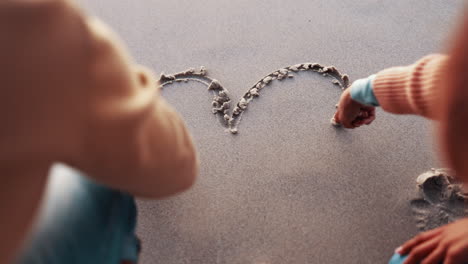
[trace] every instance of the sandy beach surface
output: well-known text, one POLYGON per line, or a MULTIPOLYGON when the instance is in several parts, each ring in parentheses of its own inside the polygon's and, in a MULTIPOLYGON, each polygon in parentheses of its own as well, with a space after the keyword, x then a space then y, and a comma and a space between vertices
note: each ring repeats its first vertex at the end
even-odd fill
MULTIPOLYGON (((410 202, 417 195, 416 176, 434 167, 440 167, 431 124, 419 117, 390 115, 378 109, 376 121, 370 126, 354 130, 336 129, 329 123, 342 90, 318 73, 300 72, 294 78, 272 83, 244 112, 237 136, 230 134, 211 111, 212 96, 203 84, 193 82, 173 84, 165 88, 162 94, 184 117, 196 143, 200 159, 200 174, 194 188, 181 195, 159 201, 139 201, 139 235, 143 242, 142 263, 246 263, 259 264, 282 263, 386 263, 398 245, 418 232, 410 202)), ((317 62, 324 65, 334 65, 353 80, 367 76, 387 67, 408 64, 429 53, 444 51, 447 39, 462 8, 462 1, 433 0, 429 1, 383 1, 299 0, 295 1, 209 0, 198 1, 178 0, 120 0, 80 0, 85 8, 108 23, 123 39, 137 62, 152 68, 156 74, 177 72, 192 67, 205 66, 210 76, 220 81, 236 102, 259 79, 279 68, 305 62, 317 62)))

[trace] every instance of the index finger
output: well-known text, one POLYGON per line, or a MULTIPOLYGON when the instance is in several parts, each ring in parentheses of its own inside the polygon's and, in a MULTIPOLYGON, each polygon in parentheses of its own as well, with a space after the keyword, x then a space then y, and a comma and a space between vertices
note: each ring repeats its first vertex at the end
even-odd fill
POLYGON ((336 111, 332 119, 336 124, 340 124, 341 123, 339 118, 338 115, 338 111, 336 111))

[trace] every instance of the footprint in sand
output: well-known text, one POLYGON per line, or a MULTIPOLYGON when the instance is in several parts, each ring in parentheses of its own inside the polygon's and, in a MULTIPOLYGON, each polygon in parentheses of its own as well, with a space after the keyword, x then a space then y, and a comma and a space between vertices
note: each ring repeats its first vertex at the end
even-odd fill
POLYGON ((462 187, 461 183, 457 182, 452 171, 445 169, 433 169, 422 174, 417 178, 417 182, 419 191, 419 198, 415 199, 410 202, 411 206, 416 222, 417 227, 422 231, 426 231, 447 224, 463 217, 468 216, 468 193, 462 187))

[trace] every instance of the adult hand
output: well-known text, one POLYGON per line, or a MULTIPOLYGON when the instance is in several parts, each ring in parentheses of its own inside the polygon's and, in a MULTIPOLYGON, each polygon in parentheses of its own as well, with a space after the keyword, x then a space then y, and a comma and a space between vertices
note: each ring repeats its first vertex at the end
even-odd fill
POLYGON ((405 264, 437 264, 441 263, 448 264, 463 264, 468 263, 468 219, 465 218, 430 231, 424 232, 403 244, 403 245, 395 251, 401 255, 408 255, 408 257, 404 263, 405 264))
POLYGON ((354 128, 359 127, 363 125, 368 125, 372 123, 375 119, 375 107, 367 106, 353 100, 350 94, 350 90, 348 87, 343 93, 338 104, 338 108, 334 116, 335 122, 342 124, 346 128, 354 128))

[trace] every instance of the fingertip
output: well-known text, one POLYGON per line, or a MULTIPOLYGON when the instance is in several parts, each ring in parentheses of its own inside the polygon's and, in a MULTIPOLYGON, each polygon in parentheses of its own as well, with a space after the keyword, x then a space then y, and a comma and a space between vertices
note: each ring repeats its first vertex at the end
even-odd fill
POLYGON ((404 246, 402 246, 401 249, 400 249, 398 254, 403 255, 408 255, 410 252, 411 251, 410 248, 408 248, 404 246))
POLYGON ((402 255, 403 249, 403 248, 404 247, 400 246, 395 249, 395 253, 402 255))
POLYGON ((366 125, 370 125, 373 121, 373 119, 369 119, 365 121, 367 122, 363 123, 366 125))
POLYGON ((336 123, 341 123, 339 118, 338 115, 338 110, 337 113, 336 111, 333 117, 333 118, 336 123))
POLYGON ((364 123, 365 125, 365 121, 363 120, 359 120, 352 123, 352 125, 356 127, 359 127, 363 125, 364 123))

